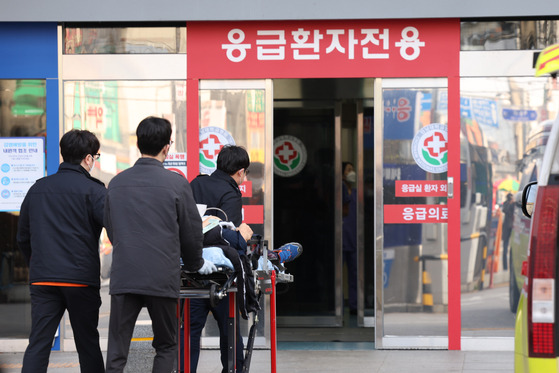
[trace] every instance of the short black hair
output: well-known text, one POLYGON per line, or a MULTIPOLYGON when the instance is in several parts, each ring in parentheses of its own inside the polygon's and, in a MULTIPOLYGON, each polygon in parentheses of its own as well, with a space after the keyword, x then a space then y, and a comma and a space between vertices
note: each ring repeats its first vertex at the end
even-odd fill
POLYGON ((159 154, 165 145, 169 144, 171 139, 172 129, 171 123, 167 119, 151 116, 142 120, 139 124, 136 131, 137 141, 137 145, 141 153, 146 155, 155 156, 159 154))
POLYGON ((239 170, 244 168, 245 170, 249 168, 250 162, 249 156, 246 150, 242 147, 234 145, 225 145, 220 151, 218 155, 217 162, 217 169, 221 170, 229 175, 232 175, 239 170))
POLYGON ((79 165, 85 157, 89 154, 93 156, 98 153, 100 147, 100 143, 96 136, 91 132, 87 130, 72 129, 63 135, 60 141, 60 151, 64 161, 72 164, 79 165))

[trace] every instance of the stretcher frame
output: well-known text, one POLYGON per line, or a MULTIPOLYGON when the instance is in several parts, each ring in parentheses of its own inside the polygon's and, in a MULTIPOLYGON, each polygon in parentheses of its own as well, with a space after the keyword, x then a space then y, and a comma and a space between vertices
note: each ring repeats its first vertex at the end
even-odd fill
MULTIPOLYGON (((184 355, 184 373, 190 373, 190 299, 209 299, 212 305, 227 296, 229 304, 229 314, 227 322, 228 330, 228 360, 227 373, 236 373, 236 319, 239 312, 235 294, 237 289, 234 283, 236 276, 235 271, 220 269, 220 271, 209 275, 185 274, 190 281, 210 281, 212 285, 201 287, 189 287, 181 286, 177 316, 182 317, 184 328, 184 340, 182 348, 184 355), (181 306, 182 302, 182 316, 180 311, 181 306)), ((263 295, 270 295, 270 335, 271 373, 276 373, 277 365, 277 339, 276 300, 276 282, 294 282, 293 275, 282 272, 276 274, 276 270, 268 267, 268 263, 264 259, 264 269, 254 271, 257 281, 256 288, 258 299, 263 295)), ((245 354, 245 363, 243 369, 243 373, 249 372, 258 320, 259 315, 255 314, 254 322, 251 326, 245 354)), ((255 253, 249 248, 249 254, 262 256, 267 259, 267 240, 262 240, 261 245, 262 249, 260 253, 255 253)), ((180 355, 181 349, 179 333, 179 347, 177 371, 180 371, 181 361, 180 355)))

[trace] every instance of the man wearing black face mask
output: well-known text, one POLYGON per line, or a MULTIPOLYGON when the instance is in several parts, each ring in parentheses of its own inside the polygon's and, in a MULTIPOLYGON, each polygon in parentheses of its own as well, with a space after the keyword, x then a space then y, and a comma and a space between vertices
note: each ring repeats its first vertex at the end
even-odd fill
POLYGON ((99 156, 100 143, 94 134, 85 130, 71 130, 60 139, 60 150, 64 161, 56 174, 38 180, 29 190, 21 206, 17 237, 18 244, 29 264, 32 323, 28 346, 24 355, 22 373, 46 373, 53 339, 63 314, 68 310, 79 357, 81 372, 99 373, 105 371, 99 343, 98 323, 100 303, 100 275, 99 238, 103 225, 103 214, 106 191, 104 184, 89 174, 99 156))

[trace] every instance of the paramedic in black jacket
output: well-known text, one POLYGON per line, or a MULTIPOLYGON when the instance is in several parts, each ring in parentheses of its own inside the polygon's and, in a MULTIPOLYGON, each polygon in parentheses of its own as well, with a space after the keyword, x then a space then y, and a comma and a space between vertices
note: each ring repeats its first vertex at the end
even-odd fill
POLYGON ((177 174, 164 168, 163 163, 170 149, 172 128, 168 119, 149 117, 140 122, 136 131, 137 143, 141 156, 133 166, 113 178, 109 185, 105 208, 104 220, 108 235, 113 245, 113 258, 110 280, 111 305, 107 357, 107 373, 123 372, 127 360, 131 339, 138 314, 144 305, 151 316, 154 337, 152 345, 156 351, 152 372, 172 372, 177 353, 177 331, 178 327, 177 308, 180 286, 180 258, 182 257, 185 269, 206 274, 216 270, 215 265, 202 258, 202 223, 188 181, 177 174))
POLYGON ((99 156, 100 143, 94 134, 85 130, 72 130, 61 136, 60 149, 63 160, 55 174, 38 180, 29 190, 21 206, 17 235, 17 242, 28 262, 30 286, 32 323, 28 346, 24 355, 22 373, 46 373, 52 342, 64 312, 68 310, 79 358, 81 372, 104 373, 103 357, 99 345, 98 321, 101 302, 100 293, 100 272, 99 239, 103 224, 103 213, 106 190, 104 184, 89 174, 99 156))
MULTIPOLYGON (((228 145, 222 148, 217 159, 217 169, 210 175, 200 175, 193 180, 191 184, 195 199, 197 203, 222 209, 227 215, 228 220, 237 227, 238 231, 234 232, 224 229, 224 238, 230 242, 231 246, 244 254, 247 247, 246 241, 250 239, 253 233, 250 227, 242 221, 242 197, 239 187, 246 179, 250 162, 248 154, 244 148, 238 146, 228 145)), ((227 321, 229 313, 229 305, 226 297, 215 308, 211 307, 209 300, 205 299, 190 299, 190 348, 191 362, 190 373, 196 373, 200 351, 200 338, 210 310, 218 325, 220 332, 220 348, 221 352, 222 372, 227 372, 227 350, 227 321)), ((242 372, 244 359, 243 351, 244 347, 237 318, 236 355, 236 372, 242 372)), ((215 215, 224 220, 223 214, 214 210, 208 210, 208 214, 215 215)))

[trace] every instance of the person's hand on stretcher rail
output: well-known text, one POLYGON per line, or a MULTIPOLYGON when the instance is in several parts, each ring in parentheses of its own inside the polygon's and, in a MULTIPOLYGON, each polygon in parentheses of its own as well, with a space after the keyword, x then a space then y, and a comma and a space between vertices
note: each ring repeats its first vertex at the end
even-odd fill
POLYGON ((237 229, 238 232, 240 233, 244 240, 248 242, 251 238, 253 234, 253 230, 250 227, 250 226, 245 223, 242 223, 237 229))
POLYGON ((202 267, 197 272, 203 275, 207 275, 218 271, 217 268, 214 263, 208 260, 204 259, 204 263, 202 267))

